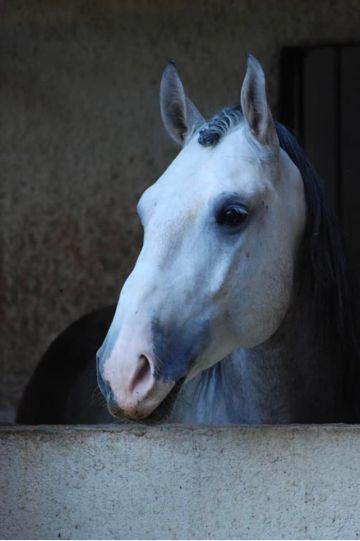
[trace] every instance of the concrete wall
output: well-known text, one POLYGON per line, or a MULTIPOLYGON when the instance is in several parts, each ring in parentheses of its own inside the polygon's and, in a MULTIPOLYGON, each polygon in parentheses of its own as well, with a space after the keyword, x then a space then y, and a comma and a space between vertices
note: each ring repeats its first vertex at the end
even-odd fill
POLYGON ((0 428, 0 538, 73 538, 156 538, 298 538, 358 538, 360 534, 360 468, 359 453, 360 427, 329 426, 198 429, 170 427, 155 428, 99 429, 73 428, 53 431, 51 427, 38 429, 0 428))
POLYGON ((159 175, 176 152, 161 128, 158 107, 158 90, 161 71, 168 57, 176 58, 188 91, 205 115, 209 115, 221 106, 238 101, 245 51, 251 51, 261 59, 268 74, 272 102, 276 105, 279 55, 282 46, 327 41, 341 42, 360 39, 360 0, 194 0, 89 1, 81 0, 45 1, 5 0, 1 3, 0 26, 0 106, 1 146, 0 223, 0 311, 1 325, 0 348, 0 410, 3 418, 11 418, 23 386, 48 343, 69 323, 87 311, 115 301, 122 282, 132 265, 140 243, 141 233, 134 211, 134 205, 142 191, 159 175))

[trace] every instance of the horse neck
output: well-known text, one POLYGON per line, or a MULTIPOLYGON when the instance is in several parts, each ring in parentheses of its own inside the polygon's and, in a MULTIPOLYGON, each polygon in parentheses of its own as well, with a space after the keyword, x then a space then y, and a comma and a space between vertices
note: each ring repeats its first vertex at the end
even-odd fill
POLYGON ((238 350, 185 385, 174 410, 174 419, 181 422, 214 424, 235 423, 255 424, 270 423, 320 422, 333 422, 341 420, 341 374, 336 350, 328 336, 320 341, 314 332, 318 324, 309 317, 311 300, 303 298, 294 303, 277 332, 268 341, 254 348, 238 350))

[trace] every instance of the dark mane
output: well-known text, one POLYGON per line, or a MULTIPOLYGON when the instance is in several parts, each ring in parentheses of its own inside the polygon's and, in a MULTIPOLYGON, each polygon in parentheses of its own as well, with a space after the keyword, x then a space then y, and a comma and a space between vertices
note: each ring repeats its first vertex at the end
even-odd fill
MULTIPOLYGON (((360 381, 359 350, 356 336, 355 321, 355 310, 350 289, 346 260, 340 229, 334 216, 326 201, 323 181, 311 165, 304 151, 293 134, 282 124, 276 122, 276 128, 281 148, 288 154, 301 173, 304 185, 307 211, 306 226, 302 244, 301 272, 305 277, 301 286, 306 289, 306 298, 311 299, 311 316, 314 322, 314 327, 319 339, 331 344, 337 354, 333 357, 340 363, 343 378, 343 398, 345 410, 344 416, 349 422, 358 421, 360 417, 358 385, 360 381)), ((242 122, 243 118, 240 106, 224 109, 199 131, 198 143, 205 146, 215 146, 229 130, 242 122)))

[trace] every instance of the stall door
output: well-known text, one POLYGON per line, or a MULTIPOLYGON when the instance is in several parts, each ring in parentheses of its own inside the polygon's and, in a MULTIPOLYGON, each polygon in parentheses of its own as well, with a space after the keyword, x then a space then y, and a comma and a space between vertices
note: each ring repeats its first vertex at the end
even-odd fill
POLYGON ((304 146, 311 161, 326 183, 330 200, 337 214, 342 228, 348 254, 350 267, 354 276, 360 278, 360 44, 333 45, 305 48, 285 48, 282 55, 279 106, 279 119, 294 131, 304 146))

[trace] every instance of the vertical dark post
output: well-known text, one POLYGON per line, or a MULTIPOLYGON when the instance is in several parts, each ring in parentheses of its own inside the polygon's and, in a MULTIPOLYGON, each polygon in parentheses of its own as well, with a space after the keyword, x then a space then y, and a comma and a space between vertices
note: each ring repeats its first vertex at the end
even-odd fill
POLYGON ((278 108, 278 119, 289 128, 294 131, 296 126, 295 109, 295 59, 294 48, 290 47, 284 47, 281 52, 280 61, 280 78, 279 85, 278 108))
POLYGON ((342 134, 343 130, 342 121, 342 48, 339 46, 335 48, 335 94, 335 102, 334 106, 335 110, 335 159, 336 177, 336 207, 339 223, 343 226, 343 167, 342 144, 342 134))
POLYGON ((300 51, 298 55, 297 62, 297 68, 296 72, 297 80, 297 99, 298 103, 297 118, 297 125, 298 135, 301 142, 304 148, 306 144, 305 137, 304 114, 304 51, 300 51))
POLYGON ((284 47, 281 55, 280 74, 279 103, 279 120, 282 122, 296 134, 303 143, 304 136, 304 123, 303 114, 304 103, 303 58, 304 52, 302 48, 298 47, 284 47))

